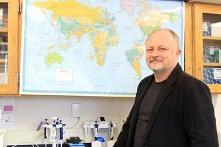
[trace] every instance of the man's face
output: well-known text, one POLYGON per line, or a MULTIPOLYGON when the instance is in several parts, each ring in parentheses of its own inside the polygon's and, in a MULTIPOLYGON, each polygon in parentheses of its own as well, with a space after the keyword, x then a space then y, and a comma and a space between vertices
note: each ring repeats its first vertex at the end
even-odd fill
POLYGON ((146 49, 146 62, 149 68, 155 72, 155 73, 160 72, 167 71, 172 69, 176 66, 180 53, 178 45, 176 41, 173 37, 168 31, 164 30, 160 30, 152 34, 145 43, 146 49))

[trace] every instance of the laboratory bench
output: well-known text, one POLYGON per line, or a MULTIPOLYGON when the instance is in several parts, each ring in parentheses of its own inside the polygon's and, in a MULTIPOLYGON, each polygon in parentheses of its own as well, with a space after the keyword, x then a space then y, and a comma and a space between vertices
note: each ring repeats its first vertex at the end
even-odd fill
MULTIPOLYGON (((32 144, 28 145, 7 145, 7 147, 37 147, 37 146, 38 145, 38 147, 44 147, 46 146, 44 145, 46 144, 42 144, 33 145, 35 144, 32 144)), ((82 147, 84 146, 80 145, 78 146, 77 144, 74 146, 71 146, 65 145, 63 143, 62 147, 74 147, 77 146, 75 147, 82 147)), ((90 147, 91 147, 91 143, 87 143, 83 144, 86 145, 83 147, 90 147)), ((52 146, 52 144, 47 144, 47 146, 45 147, 53 147, 52 146)), ((58 147, 61 147, 61 145, 58 145, 58 147)))

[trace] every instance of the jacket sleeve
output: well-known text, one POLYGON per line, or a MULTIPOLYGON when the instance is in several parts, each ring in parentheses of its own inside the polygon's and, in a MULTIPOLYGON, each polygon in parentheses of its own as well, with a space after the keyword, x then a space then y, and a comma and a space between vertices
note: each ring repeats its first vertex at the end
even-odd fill
POLYGON ((129 133, 129 131, 131 123, 131 119, 133 115, 135 107, 136 107, 136 103, 138 99, 140 91, 142 90, 142 85, 144 84, 141 84, 145 82, 144 81, 143 79, 139 84, 137 90, 135 101, 131 110, 127 118, 126 122, 125 122, 119 135, 116 142, 113 147, 126 147, 127 145, 127 141, 129 133))
POLYGON ((132 115, 133 111, 133 107, 130 112, 128 117, 127 118, 126 122, 125 122, 119 135, 116 142, 113 147, 126 147, 128 135, 129 133, 130 124, 131 120, 130 122, 132 115))
POLYGON ((184 118, 185 130, 190 143, 190 147, 218 147, 218 139, 217 135, 216 122, 215 118, 213 105, 212 103, 211 94, 209 89, 205 84, 200 81, 196 83, 191 84, 186 92, 187 93, 184 102, 184 118))

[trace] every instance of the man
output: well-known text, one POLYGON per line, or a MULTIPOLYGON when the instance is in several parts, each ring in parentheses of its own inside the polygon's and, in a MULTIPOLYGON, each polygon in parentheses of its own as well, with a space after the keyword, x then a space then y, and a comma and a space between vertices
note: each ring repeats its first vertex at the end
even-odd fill
POLYGON ((146 62, 148 66, 153 72, 153 74, 145 78, 139 83, 135 101, 131 111, 114 146, 115 147, 218 147, 218 143, 216 125, 210 90, 204 83, 194 78, 182 71, 181 67, 178 63, 178 59, 180 54, 179 45, 179 38, 172 30, 166 29, 159 29, 150 34, 145 43, 146 51, 146 62))

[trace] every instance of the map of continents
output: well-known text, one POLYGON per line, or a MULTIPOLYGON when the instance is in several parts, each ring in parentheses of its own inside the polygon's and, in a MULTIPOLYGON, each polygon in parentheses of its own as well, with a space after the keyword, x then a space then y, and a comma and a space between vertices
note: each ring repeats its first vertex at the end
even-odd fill
POLYGON ((182 36, 182 2, 170 2, 139 0, 122 0, 118 1, 110 0, 83 0, 79 1, 75 0, 31 0, 25 2, 25 30, 23 34, 23 62, 22 87, 21 91, 29 93, 56 93, 77 94, 128 95, 134 95, 136 91, 136 86, 141 79, 150 73, 144 63, 144 48, 143 44, 146 36, 154 30, 165 26, 173 28, 178 33, 182 36), (36 72, 40 73, 38 80, 33 80, 33 76, 36 76, 36 72), (34 21, 31 16, 37 17, 38 23, 34 21), (60 78, 66 74, 67 78, 60 78), (42 77, 43 75, 51 78, 42 77), (37 37, 29 37, 33 35, 37 37), (176 9, 173 8, 176 4, 176 9), (86 59, 81 58, 82 56, 86 59))

